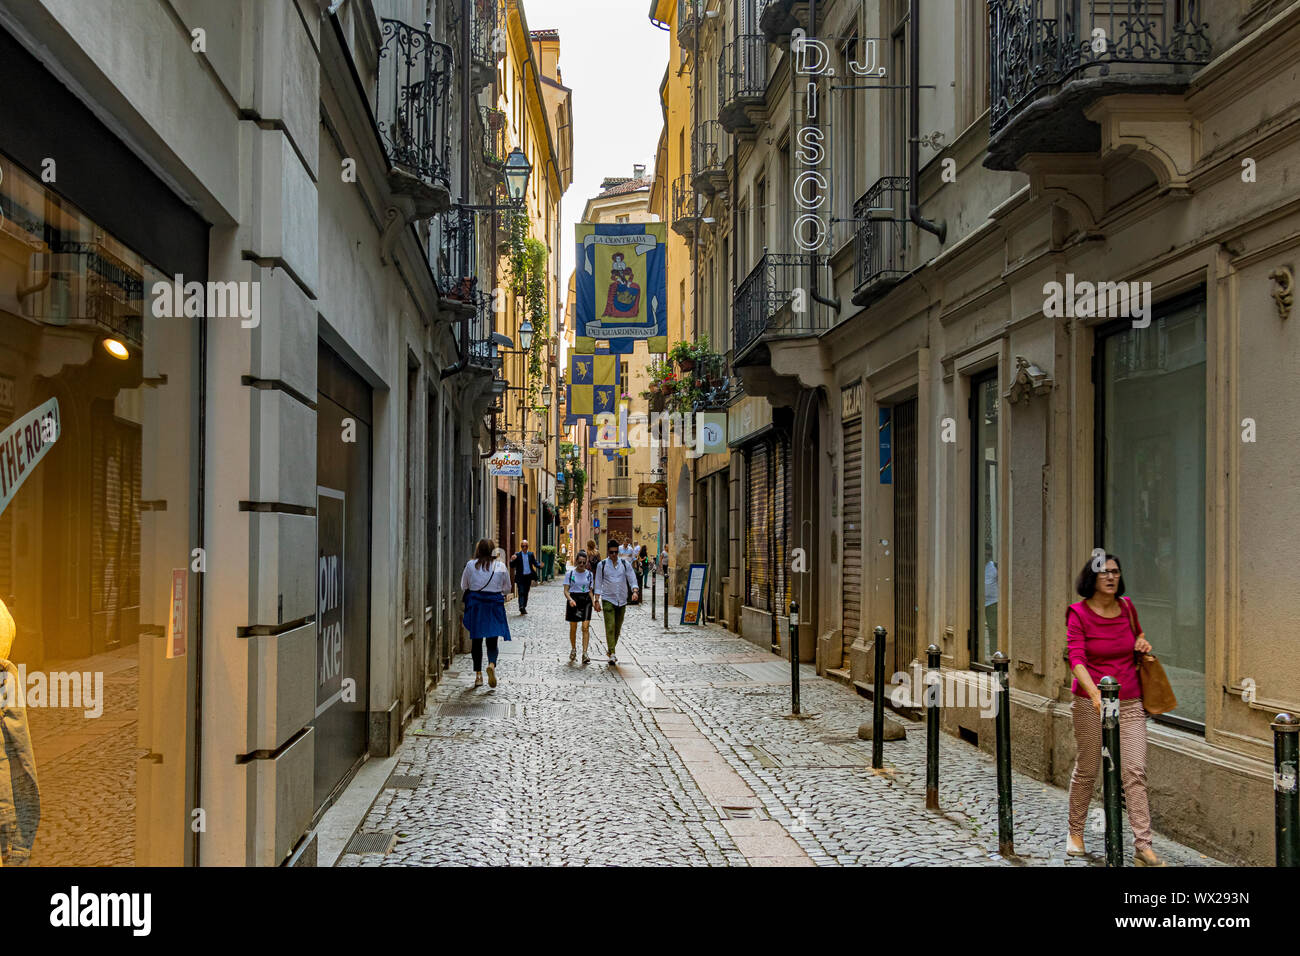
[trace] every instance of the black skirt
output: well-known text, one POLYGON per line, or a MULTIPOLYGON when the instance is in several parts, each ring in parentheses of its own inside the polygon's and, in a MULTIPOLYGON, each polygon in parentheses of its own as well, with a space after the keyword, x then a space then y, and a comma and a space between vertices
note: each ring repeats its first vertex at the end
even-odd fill
POLYGON ((582 622, 591 620, 593 603, 590 593, 577 593, 571 592, 570 596, 576 606, 570 606, 566 600, 565 611, 565 620, 569 622, 582 622))

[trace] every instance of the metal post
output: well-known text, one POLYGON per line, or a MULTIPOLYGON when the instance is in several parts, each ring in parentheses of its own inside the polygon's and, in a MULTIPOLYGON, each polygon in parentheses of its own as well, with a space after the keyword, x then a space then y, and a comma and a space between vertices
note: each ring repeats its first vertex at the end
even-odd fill
POLYGON ((1274 774, 1276 846, 1276 866, 1289 868, 1300 867, 1300 797, 1297 792, 1299 747, 1300 743, 1300 720, 1289 713, 1281 713, 1276 716, 1271 726, 1274 733, 1275 767, 1274 774))
POLYGON ((799 623, 798 612, 799 608, 797 601, 791 601, 789 605, 789 617, 791 672, 792 714, 800 715, 799 686, 799 656, 798 633, 799 623))
POLYGON ((872 748, 872 769, 881 769, 883 765, 884 701, 885 680, 884 675, 884 665, 886 629, 879 625, 874 628, 874 658, 872 748))
POLYGON ((652 620, 656 619, 657 587, 657 582, 659 562, 657 553, 650 567, 649 572, 651 576, 652 588, 651 612, 652 620))
POLYGON ((941 650, 936 644, 930 644, 927 648, 927 669, 925 695, 925 702, 927 718, 927 763, 926 786, 926 809, 931 810, 939 810, 939 743, 941 695, 940 660, 941 650))
POLYGON ((1009 659, 1000 649, 991 657, 998 686, 997 708, 995 720, 998 799, 999 852, 1004 856, 1014 855, 1014 829, 1013 825, 1010 738, 1009 663, 1009 659))
POLYGON ((1103 778, 1103 798, 1105 822, 1105 841, 1107 865, 1111 867, 1123 867, 1123 856, 1122 819, 1120 801, 1121 772, 1120 764, 1119 701, 1119 684, 1113 677, 1105 676, 1099 683, 1101 699, 1103 778))

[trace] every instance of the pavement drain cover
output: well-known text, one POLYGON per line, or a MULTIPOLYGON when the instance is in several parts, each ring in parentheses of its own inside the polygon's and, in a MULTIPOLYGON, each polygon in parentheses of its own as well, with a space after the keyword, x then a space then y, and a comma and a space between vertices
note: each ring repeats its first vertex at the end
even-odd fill
POLYGON ((385 786, 389 789, 415 789, 422 783, 422 777, 418 775, 392 775, 385 786))
POLYGON ((752 807, 720 807, 724 819, 738 820, 743 819, 752 819, 756 820, 767 819, 765 812, 762 808, 752 807))
POLYGON ((395 847, 397 836, 396 832, 386 831, 375 831, 355 834, 343 852, 347 854, 369 854, 388 855, 395 847))
POLYGON ((497 719, 513 717, 515 713, 514 704, 476 704, 446 703, 439 705, 437 712, 438 716, 445 717, 469 717, 476 718, 497 719))

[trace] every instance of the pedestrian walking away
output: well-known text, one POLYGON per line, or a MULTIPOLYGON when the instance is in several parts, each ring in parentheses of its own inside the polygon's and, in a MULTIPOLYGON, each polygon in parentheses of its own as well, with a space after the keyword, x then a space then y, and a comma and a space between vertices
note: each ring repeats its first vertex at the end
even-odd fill
POLYGON ((510 566, 514 574, 515 583, 519 593, 519 611, 520 615, 526 615, 530 589, 533 583, 538 577, 539 563, 535 554, 529 550, 528 541, 524 539, 521 543, 521 550, 511 558, 510 566))
POLYGON ((607 558, 598 564, 593 588, 596 609, 600 611, 603 617, 609 662, 617 665, 616 648, 630 595, 640 597, 630 560, 620 557, 617 540, 611 538, 607 545, 607 558))
POLYGON ((1135 866, 1164 866, 1152 849, 1152 830, 1146 779, 1146 715, 1142 702, 1137 657, 1151 651, 1131 600, 1122 598, 1125 590, 1118 557, 1107 553, 1103 571, 1094 570, 1091 558, 1076 578, 1076 591, 1084 599, 1070 606, 1065 614, 1070 669, 1074 673, 1072 715, 1077 754, 1071 777, 1069 794, 1067 855, 1084 856, 1083 834, 1088 810, 1100 765, 1102 746, 1101 695, 1097 685, 1107 675, 1119 681, 1120 765, 1122 787, 1135 843, 1135 866))
POLYGON ((586 551, 580 551, 575 559, 575 567, 567 572, 563 588, 566 601, 565 620, 569 622, 569 636, 571 647, 569 662, 573 663, 577 656, 576 633, 580 622, 582 629, 582 665, 589 664, 589 634, 593 603, 592 590, 594 582, 594 575, 588 567, 588 557, 586 551))
POLYGON ((501 559, 505 553, 498 548, 494 554, 492 541, 483 538, 477 544, 474 558, 467 562, 461 576, 461 587, 464 604, 463 622, 471 637, 472 657, 475 674, 474 687, 483 685, 482 661, 484 641, 487 645, 488 662, 487 669, 488 684, 493 687, 497 686, 496 666, 498 655, 498 638, 511 639, 504 609, 505 597, 510 589, 509 571, 501 559))

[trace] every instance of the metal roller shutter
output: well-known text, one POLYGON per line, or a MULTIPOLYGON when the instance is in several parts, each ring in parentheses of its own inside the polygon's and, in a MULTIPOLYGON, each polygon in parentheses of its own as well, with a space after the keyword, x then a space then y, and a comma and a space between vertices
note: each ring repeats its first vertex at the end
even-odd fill
POLYGON ((862 508, 863 420, 860 416, 844 425, 844 470, 842 594, 842 664, 848 660, 849 649, 859 633, 861 613, 862 573, 862 508))
POLYGON ((769 482, 769 447, 765 441, 751 445, 746 456, 747 472, 747 495, 745 549, 746 587, 746 603, 751 607, 768 610, 768 578, 770 571, 768 538, 771 501, 769 482))
POLYGON ((790 437, 782 433, 773 443, 775 454, 773 501, 773 535, 774 549, 773 558, 775 610, 777 614, 786 614, 788 603, 788 564, 791 526, 790 506, 792 499, 790 484, 790 437))

